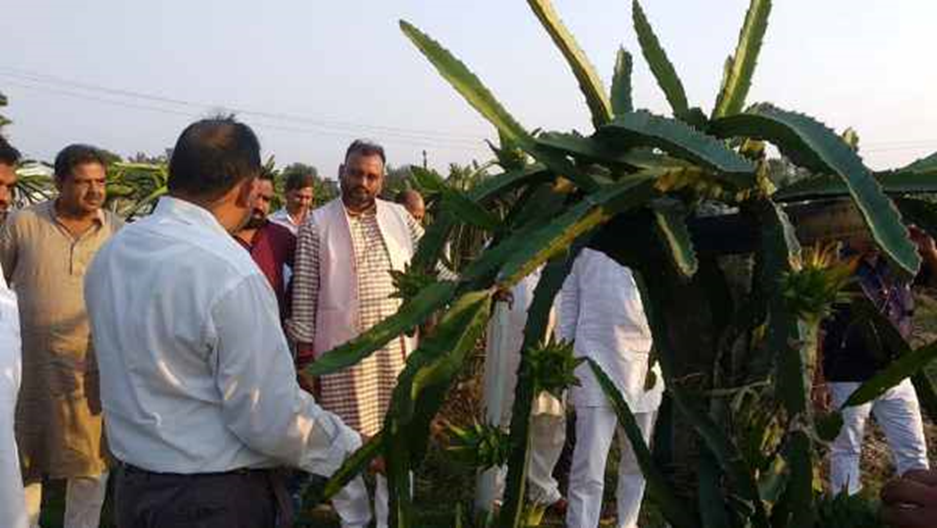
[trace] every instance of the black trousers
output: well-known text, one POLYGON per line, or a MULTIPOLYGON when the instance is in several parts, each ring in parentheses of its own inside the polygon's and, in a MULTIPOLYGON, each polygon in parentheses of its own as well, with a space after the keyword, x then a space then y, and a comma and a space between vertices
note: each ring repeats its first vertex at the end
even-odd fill
POLYGON ((185 475, 181 474, 156 473, 125 465, 118 470, 115 490, 116 522, 118 528, 274 528, 292 525, 291 505, 282 478, 273 470, 245 470, 223 473, 185 475))

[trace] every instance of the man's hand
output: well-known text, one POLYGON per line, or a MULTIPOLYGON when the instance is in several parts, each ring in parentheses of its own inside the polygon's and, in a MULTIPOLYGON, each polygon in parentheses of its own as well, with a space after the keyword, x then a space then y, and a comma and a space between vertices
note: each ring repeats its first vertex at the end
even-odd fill
POLYGON ((882 502, 881 515, 882 521, 892 528, 932 528, 937 526, 937 471, 927 471, 917 470, 906 473, 903 477, 893 480, 884 487, 881 493, 882 502))
POLYGON ((318 401, 321 397, 321 388, 317 378, 309 374, 303 370, 299 370, 297 373, 297 381, 301 388, 313 396, 318 401))
POLYGON ((910 240, 916 244, 918 251, 925 263, 930 266, 937 265, 937 244, 934 239, 927 232, 913 224, 908 227, 910 240))
POLYGON ((922 259, 922 272, 926 270, 927 281, 931 287, 937 286, 937 244, 934 239, 926 232, 914 224, 908 226, 909 236, 910 240, 917 246, 918 252, 922 259))
POLYGON ((832 406, 832 400, 828 385, 821 382, 813 385, 811 397, 815 410, 825 413, 829 412, 832 406))
POLYGON ((383 456, 378 456, 372 460, 370 464, 368 469, 370 473, 374 474, 385 475, 386 473, 386 464, 383 456))
MULTIPOLYGON (((383 456, 376 456, 370 463, 368 467, 368 471, 373 474, 386 475, 386 463, 383 456)), ((362 445, 369 443, 373 438, 367 435, 361 434, 362 445)))
POLYGON ((513 307, 514 297, 512 292, 508 289, 503 288, 499 289, 494 293, 493 298, 495 302, 504 302, 508 304, 509 308, 513 307))
POLYGON ((908 227, 910 238, 917 246, 919 251, 922 255, 933 254, 937 254, 937 244, 933 238, 925 231, 917 226, 912 224, 908 227))
POLYGON ((296 343, 296 350, 295 365, 297 373, 297 380, 302 388, 311 394, 316 400, 320 399, 321 392, 321 388, 317 378, 308 374, 304 369, 314 362, 315 358, 315 354, 312 344, 300 343, 296 343))

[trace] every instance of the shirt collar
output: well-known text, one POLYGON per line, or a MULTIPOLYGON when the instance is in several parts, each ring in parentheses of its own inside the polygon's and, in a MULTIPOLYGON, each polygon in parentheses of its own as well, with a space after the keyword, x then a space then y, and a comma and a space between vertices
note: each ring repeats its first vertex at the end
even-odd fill
POLYGON ((377 213, 378 203, 376 199, 375 202, 370 208, 360 212, 353 212, 346 207, 343 202, 342 205, 346 213, 349 218, 363 218, 375 216, 377 213))
MULTIPOLYGON (((55 205, 58 199, 51 199, 46 202, 47 212, 54 222, 59 222, 59 216, 57 213, 55 205)), ((99 227, 104 225, 106 221, 105 213, 103 208, 99 208, 96 212, 94 219, 95 222, 99 227)))
POLYGON ((226 236, 231 236, 214 216, 206 209, 191 202, 184 200, 167 196, 163 196, 159 200, 153 214, 156 217, 162 217, 173 218, 187 224, 205 227, 216 231, 226 236))

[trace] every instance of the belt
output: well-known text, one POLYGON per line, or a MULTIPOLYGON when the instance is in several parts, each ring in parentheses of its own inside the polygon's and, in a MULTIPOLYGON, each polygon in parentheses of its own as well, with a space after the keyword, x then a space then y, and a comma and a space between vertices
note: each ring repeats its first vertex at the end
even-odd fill
POLYGON ((205 472, 188 474, 184 473, 158 472, 144 469, 125 462, 120 462, 119 466, 128 473, 155 476, 162 476, 182 479, 229 476, 262 476, 274 473, 278 470, 272 468, 241 468, 220 472, 205 472))

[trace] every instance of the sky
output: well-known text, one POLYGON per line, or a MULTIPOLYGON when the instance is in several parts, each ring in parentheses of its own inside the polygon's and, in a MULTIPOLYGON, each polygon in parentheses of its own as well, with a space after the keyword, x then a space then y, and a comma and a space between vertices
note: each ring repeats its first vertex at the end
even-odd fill
MULTIPOLYGON (((172 144, 187 123, 221 110, 233 111, 257 131, 266 156, 275 154, 278 166, 297 161, 315 165, 323 176, 334 177, 348 143, 359 136, 385 144, 391 165, 421 163, 424 150, 432 167, 491 158, 483 140, 496 137, 493 128, 462 100, 399 30, 398 20, 405 19, 435 38, 471 67, 512 114, 529 129, 591 131, 587 108, 569 68, 525 2, 520 0, 266 0, 92 0, 3 0, 0 36, 0 89, 11 101, 5 112, 15 123, 6 130, 12 141, 30 157, 49 160, 69 142, 91 143, 126 156, 141 152, 157 155, 172 144)), ((851 126, 859 132, 861 153, 869 166, 878 169, 901 166, 937 150, 937 70, 934 66, 933 22, 937 19, 937 2, 927 0, 776 0, 749 102, 767 101, 812 115, 839 131, 851 126)), ((711 111, 721 79, 724 60, 733 51, 748 0, 644 0, 642 4, 686 87, 691 104, 711 111)), ((634 99, 637 107, 670 114, 667 104, 640 54, 631 21, 631 2, 624 0, 554 0, 554 5, 608 85, 619 45, 635 54, 634 99)))

